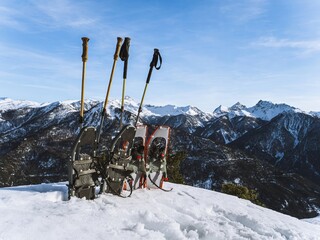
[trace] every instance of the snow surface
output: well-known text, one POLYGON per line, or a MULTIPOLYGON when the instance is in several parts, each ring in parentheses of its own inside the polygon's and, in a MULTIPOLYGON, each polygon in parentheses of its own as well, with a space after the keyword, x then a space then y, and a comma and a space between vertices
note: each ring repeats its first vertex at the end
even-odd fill
POLYGON ((312 223, 307 222, 260 207, 242 199, 208 190, 170 183, 165 184, 166 188, 173 187, 173 191, 168 193, 160 190, 153 190, 141 189, 134 191, 130 198, 122 198, 108 194, 100 195, 97 199, 89 201, 82 199, 73 198, 66 202, 67 194, 66 182, 4 188, 0 188, 0 240, 26 240, 43 239, 47 240, 68 239, 72 240, 105 239, 146 239, 150 240, 165 239, 298 239, 320 239, 320 226, 316 220, 312 223))

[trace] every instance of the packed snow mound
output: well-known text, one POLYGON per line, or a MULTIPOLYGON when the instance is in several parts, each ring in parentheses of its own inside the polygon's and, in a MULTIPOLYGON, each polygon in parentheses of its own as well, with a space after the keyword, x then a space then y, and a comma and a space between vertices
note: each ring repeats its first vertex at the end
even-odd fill
POLYGON ((0 240, 12 240, 43 239, 47 240, 66 239, 86 240, 93 239, 210 239, 320 239, 320 225, 307 222, 260 207, 249 202, 235 197, 203 189, 169 183, 165 183, 165 188, 174 188, 170 193, 159 190, 153 190, 141 189, 134 191, 130 198, 122 198, 109 194, 100 195, 97 199, 89 201, 82 199, 73 198, 67 202, 67 188, 65 183, 58 183, 4 188, 0 188, 0 240))

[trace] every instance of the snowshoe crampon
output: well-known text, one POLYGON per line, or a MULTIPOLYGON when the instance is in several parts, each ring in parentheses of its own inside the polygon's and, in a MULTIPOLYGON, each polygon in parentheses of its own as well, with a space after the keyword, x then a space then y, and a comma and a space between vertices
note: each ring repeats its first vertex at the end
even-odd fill
POLYGON ((68 194, 69 200, 73 195, 79 198, 94 199, 95 197, 95 179, 97 174, 95 169, 94 162, 95 153, 96 145, 96 129, 93 127, 86 127, 82 128, 73 148, 71 159, 70 158, 68 169, 68 178, 69 182, 68 187, 68 194))
POLYGON ((168 181, 167 174, 167 163, 166 159, 168 148, 169 138, 170 132, 170 128, 166 126, 159 126, 150 137, 148 141, 146 153, 147 159, 146 167, 147 173, 146 184, 148 189, 154 188, 158 188, 165 191, 171 191, 172 189, 167 190, 163 188, 163 181, 168 181))

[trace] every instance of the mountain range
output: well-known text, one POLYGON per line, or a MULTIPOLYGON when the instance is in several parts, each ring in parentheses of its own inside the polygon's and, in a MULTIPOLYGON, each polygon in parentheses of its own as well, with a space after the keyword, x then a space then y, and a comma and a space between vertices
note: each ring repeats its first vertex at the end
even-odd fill
MULTIPOLYGON (((172 128, 171 137, 171 152, 177 152, 182 151, 186 153, 186 159, 181 162, 181 171, 187 184, 220 191, 223 184, 232 183, 246 186, 257 191, 261 201, 269 208, 298 217, 312 217, 317 215, 320 208, 320 161, 319 134, 320 114, 316 112, 306 112, 285 104, 275 104, 268 101, 260 101, 254 106, 249 108, 238 102, 230 107, 219 106, 212 113, 206 113, 193 106, 179 107, 172 105, 160 106, 144 105, 139 121, 152 127, 156 125, 167 125, 172 128)), ((0 186, 6 186, 57 181, 66 181, 67 165, 73 143, 79 131, 78 127, 79 111, 80 105, 79 101, 67 101, 48 103, 41 103, 0 98, 0 186)), ((102 143, 109 144, 113 134, 119 125, 120 105, 120 100, 112 100, 109 105, 107 111, 108 117, 103 125, 102 143)), ((103 102, 96 100, 85 100, 85 125, 99 126, 103 102)), ((126 96, 124 120, 127 123, 134 123, 139 104, 134 100, 126 96)))

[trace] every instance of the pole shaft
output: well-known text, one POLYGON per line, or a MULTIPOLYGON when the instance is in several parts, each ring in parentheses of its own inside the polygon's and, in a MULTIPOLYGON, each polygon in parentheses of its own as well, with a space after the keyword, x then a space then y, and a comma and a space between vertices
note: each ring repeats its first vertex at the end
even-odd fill
POLYGON ((149 83, 146 83, 142 97, 138 111, 137 117, 136 119, 135 126, 137 126, 139 118, 140 112, 142 111, 142 107, 144 100, 145 95, 147 90, 148 84, 149 83))
POLYGON ((104 103, 103 109, 101 114, 102 114, 100 125, 97 136, 97 143, 99 143, 101 133, 105 116, 107 113, 107 105, 111 88, 112 84, 113 77, 116 66, 116 63, 119 55, 122 39, 123 38, 117 37, 117 41, 113 64, 110 76, 108 87, 105 100, 104 103))
POLYGON ((123 128, 122 127, 123 122, 124 106, 125 91, 126 89, 126 78, 123 78, 123 84, 122 93, 121 108, 121 113, 120 122, 119 129, 123 128))
POLYGON ((123 84, 122 93, 121 108, 120 121, 119 125, 119 129, 121 129, 123 124, 124 106, 124 101, 126 86, 127 72, 129 53, 130 43, 131 39, 129 37, 125 37, 125 39, 120 51, 119 55, 121 60, 124 61, 123 74, 123 84))
POLYGON ((88 44, 89 38, 85 37, 82 37, 82 43, 83 41, 82 47, 83 45, 82 60, 83 64, 82 71, 82 80, 81 93, 80 118, 79 120, 80 126, 81 129, 83 127, 84 117, 84 92, 85 86, 86 68, 86 62, 88 59, 88 44))
POLYGON ((81 99, 80 116, 80 128, 82 128, 83 121, 84 115, 84 95, 85 83, 86 67, 86 62, 83 62, 82 80, 81 93, 81 99))

